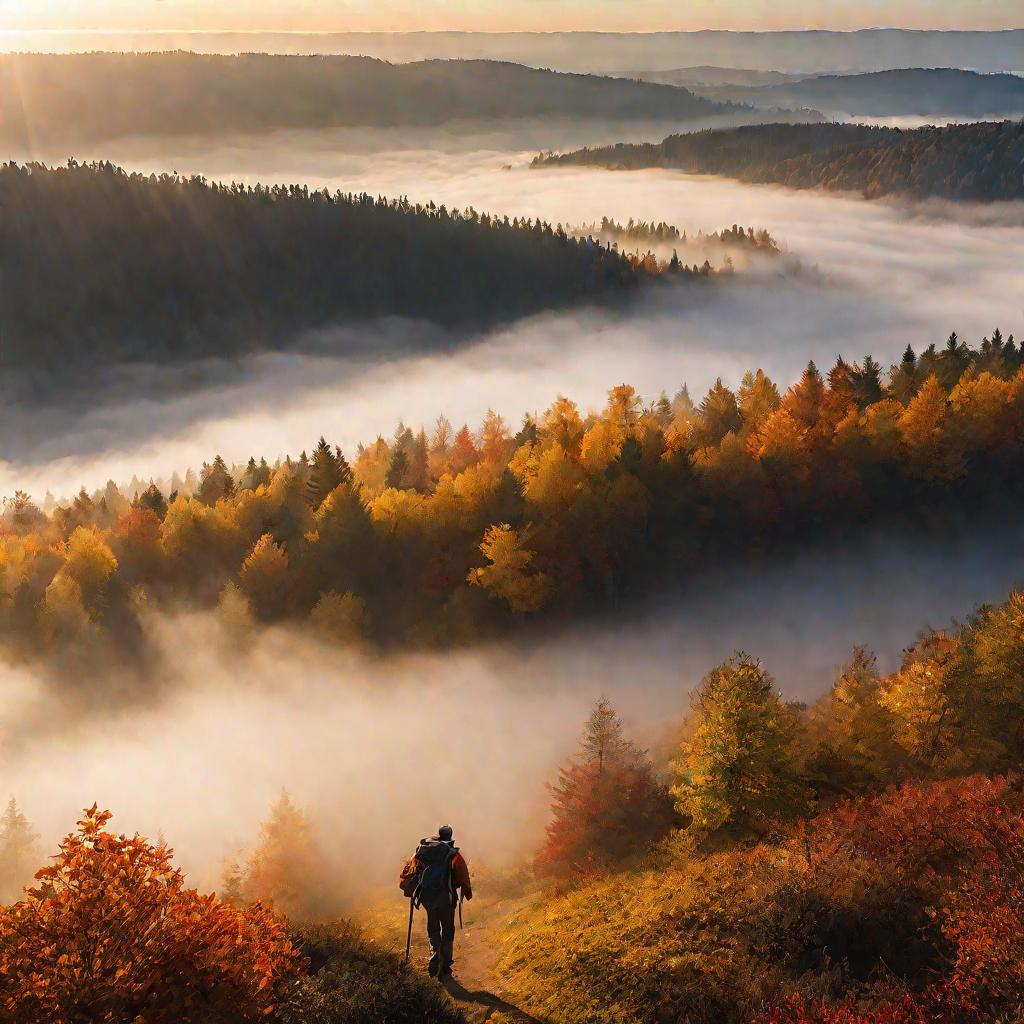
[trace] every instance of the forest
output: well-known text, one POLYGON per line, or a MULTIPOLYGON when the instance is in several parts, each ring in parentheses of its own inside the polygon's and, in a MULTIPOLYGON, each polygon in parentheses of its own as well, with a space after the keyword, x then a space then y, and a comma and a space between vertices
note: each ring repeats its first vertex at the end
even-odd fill
POLYGON ((533 166, 597 166, 618 169, 671 168, 694 174, 718 174, 755 184, 777 184, 796 189, 813 188, 860 193, 869 200, 890 194, 914 199, 937 198, 984 202, 1024 198, 1024 122, 1004 121, 975 123, 908 130, 852 124, 778 124, 749 126, 669 136, 658 144, 621 144, 560 154, 539 154, 533 166))
POLYGON ((681 249, 685 254, 690 247, 702 250, 720 250, 724 253, 740 251, 753 251, 776 256, 781 251, 778 243, 766 229, 745 228, 736 224, 716 232, 705 233, 701 230, 691 236, 669 223, 630 219, 624 224, 606 216, 599 222, 567 227, 567 232, 574 237, 591 237, 605 244, 610 243, 628 252, 632 246, 653 246, 659 248, 671 247, 678 254, 681 249))
POLYGON ((399 423, 391 438, 378 437, 345 454, 323 437, 308 451, 271 463, 255 452, 246 464, 230 467, 220 455, 181 478, 80 492, 72 501, 37 501, 20 492, 5 502, 0 539, 0 631, 11 654, 21 657, 141 652, 145 609, 183 604, 253 624, 291 621, 331 642, 392 649, 453 646, 600 614, 681 585, 702 568, 749 564, 817 543, 847 544, 868 530, 927 530, 940 537, 993 517, 1014 516, 1024 479, 1024 352, 998 329, 974 348, 952 335, 944 346, 906 352, 886 373, 870 355, 855 363, 839 359, 824 375, 810 362, 799 380, 783 390, 760 370, 748 372, 735 391, 719 380, 696 402, 685 387, 647 402, 627 383, 611 388, 605 409, 586 413, 565 395, 512 428, 491 411, 475 431, 441 417, 428 429, 399 423))
POLYGON ((39 371, 55 389, 69 378, 51 374, 53 365, 95 367, 117 362, 168 362, 287 346, 301 332, 341 322, 396 315, 466 329, 628 292, 639 279, 635 268, 620 254, 571 237, 549 224, 374 197, 312 190, 305 186, 243 186, 168 175, 131 174, 107 163, 84 165, 71 161, 64 167, 10 164, 0 167, 0 262, 0 306, 4 311, 5 369, 39 371))
POLYGON ((652 120, 689 120, 743 112, 734 104, 713 102, 676 87, 589 75, 559 73, 506 62, 478 60, 436 60, 394 64, 364 56, 291 56, 246 53, 234 56, 188 53, 95 53, 77 54, 0 54, 0 142, 11 147, 80 144, 136 135, 210 135, 361 126, 384 127, 436 126, 462 120, 505 122, 534 117, 593 118, 605 121, 652 120))
POLYGON ((777 76, 780 81, 744 85, 732 83, 694 87, 698 93, 712 99, 752 104, 757 107, 809 107, 855 115, 885 117, 908 115, 930 116, 947 115, 977 118, 1024 113, 1024 77, 1008 74, 984 74, 959 68, 918 67, 874 72, 865 74, 821 75, 811 77, 777 76))

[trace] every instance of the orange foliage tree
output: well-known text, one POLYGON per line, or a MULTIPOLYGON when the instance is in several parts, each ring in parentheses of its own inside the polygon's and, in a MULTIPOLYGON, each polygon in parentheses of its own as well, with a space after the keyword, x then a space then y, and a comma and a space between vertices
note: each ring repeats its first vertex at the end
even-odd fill
POLYGON ((12 1024, 69 1024, 86 1021, 103 1024, 229 1024, 266 1019, 281 1003, 305 968, 280 919, 259 905, 239 909, 185 887, 183 874, 170 863, 171 850, 136 836, 115 835, 105 829, 112 814, 93 805, 78 824, 78 831, 64 838, 53 864, 40 870, 22 902, 0 909, 0 1018, 12 1024))

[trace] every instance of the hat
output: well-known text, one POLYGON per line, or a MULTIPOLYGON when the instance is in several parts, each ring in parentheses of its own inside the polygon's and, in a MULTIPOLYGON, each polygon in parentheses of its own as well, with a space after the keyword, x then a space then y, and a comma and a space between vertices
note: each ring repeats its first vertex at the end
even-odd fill
POLYGON ((449 825, 443 825, 438 828, 437 836, 441 841, 450 841, 453 837, 453 828, 449 825))

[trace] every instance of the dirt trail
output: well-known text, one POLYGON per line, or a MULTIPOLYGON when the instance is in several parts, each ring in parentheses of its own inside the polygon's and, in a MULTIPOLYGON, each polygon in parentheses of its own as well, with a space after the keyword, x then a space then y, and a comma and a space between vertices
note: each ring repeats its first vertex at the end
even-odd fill
MULTIPOLYGON (((515 1006, 507 997, 495 972, 495 965, 500 953, 496 936, 505 921, 530 901, 528 897, 494 901, 478 912, 473 903, 464 904, 464 929, 459 932, 456 939, 453 978, 444 983, 446 990, 464 1011, 471 1024, 546 1024, 543 1020, 515 1006)), ((413 957, 423 964, 429 954, 422 922, 418 914, 413 943, 413 957)))

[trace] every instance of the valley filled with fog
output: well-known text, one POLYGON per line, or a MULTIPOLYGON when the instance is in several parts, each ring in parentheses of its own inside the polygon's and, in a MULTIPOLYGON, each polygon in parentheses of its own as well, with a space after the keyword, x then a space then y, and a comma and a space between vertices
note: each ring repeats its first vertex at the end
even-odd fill
POLYGON ((574 747, 585 712, 602 693, 612 699, 631 735, 660 759, 672 755, 695 687, 708 670, 740 648, 759 656, 787 699, 812 701, 826 689, 858 643, 876 651, 882 671, 896 670, 900 653, 925 627, 942 628, 983 602, 997 602, 1024 579, 1024 556, 1015 527, 1006 525, 936 547, 932 539, 878 535, 845 554, 810 552, 784 565, 704 574, 684 582, 679 596, 593 625, 513 644, 487 643, 464 650, 389 657, 319 645, 308 632, 283 628, 247 635, 216 614, 151 614, 144 623, 156 653, 144 672, 114 664, 103 670, 3 668, 1 677, 7 698, 0 720, 0 774, 51 846, 87 800, 117 809, 117 828, 167 836, 180 862, 200 886, 216 887, 223 860, 252 847, 259 822, 283 786, 311 814, 330 853, 342 905, 374 886, 387 884, 413 832, 451 818, 482 869, 514 863, 540 842, 549 807, 545 786, 574 747))
MULTIPOLYGON (((530 170, 537 149, 629 138, 623 128, 537 124, 518 131, 387 132, 364 130, 220 140, 120 140, 77 155, 111 160, 129 169, 368 192, 573 225, 613 218, 666 221, 691 234, 739 224, 768 229, 784 248, 781 260, 753 261, 732 277, 639 294, 626 308, 544 314, 483 334, 447 334, 439 327, 393 319, 296 336, 291 350, 180 366, 105 367, 67 405, 26 404, 4 410, 18 421, 0 461, 0 490, 58 495, 193 468, 220 452, 228 463, 298 454, 324 435, 348 452, 404 423, 429 426, 440 413, 475 428, 490 407, 515 425, 565 392, 585 409, 601 407, 610 386, 629 381, 649 401, 686 383, 696 401, 718 377, 735 387, 746 370, 760 366, 785 390, 812 357, 824 372, 839 354, 858 361, 869 352, 888 368, 910 343, 918 352, 955 331, 973 343, 996 328, 1021 333, 1020 267, 1024 265, 1024 213, 1018 205, 899 204, 654 171, 530 170), (340 338, 365 356, 332 355, 340 338)), ((569 750, 592 700, 606 692, 646 746, 667 743, 704 671, 739 647, 762 657, 789 699, 812 699, 824 691, 856 642, 875 648, 888 670, 925 625, 941 626, 1024 582, 1024 557, 1013 531, 986 531, 936 551, 930 542, 878 537, 842 555, 822 551, 766 569, 753 584, 743 571, 683 583, 679 597, 633 609, 610 625, 576 628, 519 644, 384 659, 320 648, 282 628, 245 640, 242 651, 213 615, 153 613, 146 622, 159 655, 142 686, 134 668, 111 668, 106 678, 73 680, 73 667, 5 669, 10 699, 2 723, 4 786, 16 792, 49 843, 87 801, 118 809, 118 828, 166 832, 184 865, 206 884, 215 884, 221 859, 252 843, 258 820, 283 785, 310 811, 349 873, 339 876, 349 899, 360 871, 382 882, 416 829, 450 817, 483 861, 509 859, 536 846, 548 808, 544 785, 569 750), (424 775, 421 765, 442 736, 443 766, 424 775), (96 696, 118 702, 99 722, 96 696), (374 835, 374 862, 365 854, 365 835, 374 835)), ((660 138, 663 126, 633 129, 635 139, 660 138)))
POLYGON ((168 475, 220 453, 230 462, 297 454, 325 433, 346 449, 393 431, 399 419, 429 425, 442 413, 454 422, 476 424, 489 406, 513 423, 545 407, 562 391, 587 408, 600 405, 609 387, 626 380, 650 400, 685 383, 699 397, 717 377, 734 386, 747 369, 761 367, 783 387, 795 380, 810 356, 825 371, 838 355, 857 360, 869 352, 887 368, 907 347, 941 346, 952 331, 974 343, 998 326, 1005 334, 1022 331, 1018 267, 1024 264, 1024 215, 1019 204, 901 204, 734 182, 667 171, 611 172, 595 169, 529 169, 531 156, 562 138, 567 146, 629 138, 660 138, 663 130, 537 123, 514 132, 476 129, 439 133, 362 130, 241 137, 213 144, 206 140, 118 140, 79 155, 147 172, 175 171, 226 181, 276 183, 367 192, 567 225, 598 222, 605 217, 669 222, 692 235, 738 224, 768 229, 784 248, 784 260, 755 262, 733 278, 663 291, 646 290, 625 310, 589 309, 535 317, 482 335, 447 335, 436 326, 391 320, 296 337, 291 354, 257 354, 237 362, 212 360, 185 367, 106 367, 79 383, 85 400, 53 406, 33 401, 3 412, 18 428, 0 461, 0 485, 64 494, 141 474, 168 475), (331 357, 335 349, 366 354, 331 357))

